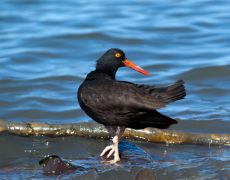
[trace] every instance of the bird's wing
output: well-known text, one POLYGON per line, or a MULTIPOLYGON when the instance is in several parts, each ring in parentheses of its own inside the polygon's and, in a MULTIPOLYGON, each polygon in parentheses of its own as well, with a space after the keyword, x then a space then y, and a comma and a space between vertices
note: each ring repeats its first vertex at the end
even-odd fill
POLYGON ((167 104, 162 99, 157 96, 151 96, 151 94, 147 93, 141 88, 134 84, 130 83, 115 81, 106 81, 104 82, 96 83, 92 83, 83 87, 81 98, 85 105, 94 109, 98 111, 102 111, 111 109, 113 111, 118 111, 122 113, 137 112, 144 110, 152 110, 163 107, 167 104))

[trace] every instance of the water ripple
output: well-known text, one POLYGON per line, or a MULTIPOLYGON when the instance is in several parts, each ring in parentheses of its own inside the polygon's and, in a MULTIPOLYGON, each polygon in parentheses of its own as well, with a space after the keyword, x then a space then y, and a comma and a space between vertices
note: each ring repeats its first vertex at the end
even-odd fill
POLYGON ((230 44, 229 33, 229 17, 228 8, 229 2, 225 1, 216 2, 212 0, 176 2, 172 0, 168 0, 164 3, 146 0, 142 2, 135 0, 131 2, 116 2, 110 1, 106 2, 99 0, 91 2, 68 0, 64 2, 54 3, 54 1, 17 1, 19 0, 9 1, 3 0, 0 15, 1 24, 0 37, 1 43, 0 48, 1 52, 0 57, 0 87, 1 99, 0 103, 4 110, 0 114, 4 118, 11 114, 10 118, 17 120, 33 112, 44 121, 56 121, 55 113, 60 112, 62 118, 70 122, 89 118, 79 111, 79 106, 76 101, 76 90, 89 71, 94 70, 95 62, 105 50, 111 47, 118 47, 125 50, 128 58, 150 71, 151 76, 144 77, 128 69, 122 68, 117 75, 118 79, 137 83, 158 84, 172 83, 178 79, 185 79, 188 94, 185 100, 171 105, 162 111, 168 115, 182 119, 218 119, 229 121, 229 93, 230 87, 229 82, 230 63, 229 48, 230 44), (21 110, 26 112, 20 114, 21 110))

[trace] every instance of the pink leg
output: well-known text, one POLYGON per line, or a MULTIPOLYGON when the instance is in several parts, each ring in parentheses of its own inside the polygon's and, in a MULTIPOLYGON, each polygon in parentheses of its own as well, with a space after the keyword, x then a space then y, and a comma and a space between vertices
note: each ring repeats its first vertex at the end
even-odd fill
POLYGON ((114 159, 110 161, 104 161, 105 163, 109 163, 113 164, 116 163, 120 161, 119 153, 118 144, 119 146, 119 141, 121 137, 125 130, 125 128, 123 127, 117 127, 116 134, 113 139, 112 138, 113 144, 111 145, 106 147, 102 152, 100 156, 102 156, 106 154, 108 151, 108 155, 105 157, 108 158, 112 155, 114 155, 114 159))

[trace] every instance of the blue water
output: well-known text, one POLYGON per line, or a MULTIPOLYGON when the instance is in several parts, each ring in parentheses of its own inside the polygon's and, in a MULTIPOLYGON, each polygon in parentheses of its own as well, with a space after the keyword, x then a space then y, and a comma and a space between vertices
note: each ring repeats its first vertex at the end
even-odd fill
POLYGON ((76 101, 76 91, 80 83, 89 71, 94 69, 95 62, 108 48, 115 47, 122 48, 130 59, 150 71, 151 76, 145 77, 128 69, 120 69, 116 78, 138 83, 155 84, 173 83, 177 78, 186 80, 187 94, 186 99, 168 107, 164 112, 176 118, 183 119, 209 120, 214 119, 229 121, 230 109, 230 86, 229 82, 230 68, 230 41, 229 34, 230 22, 228 9, 230 4, 228 1, 186 1, 186 2, 170 0, 162 2, 142 1, 125 2, 121 1, 112 2, 96 1, 90 2, 69 0, 64 2, 48 1, 26 1, 13 0, 2 2, 0 16, 1 27, 0 32, 0 59, 1 107, 0 118, 19 121, 26 120, 57 122, 65 120, 65 122, 75 122, 89 119, 80 111, 76 101))
MULTIPOLYGON (((32 121, 54 123, 71 123, 85 121, 91 121, 80 109, 76 99, 76 90, 89 71, 94 70, 95 62, 106 50, 112 47, 122 48, 125 52, 128 58, 149 71, 151 75, 147 77, 126 68, 120 69, 116 79, 139 83, 162 85, 174 82, 179 79, 183 79, 186 83, 187 95, 185 99, 170 105, 160 111, 171 117, 192 123, 192 120, 202 121, 202 126, 198 126, 201 132, 212 132, 217 126, 223 134, 230 132, 230 47, 230 38, 229 34, 230 24, 230 1, 226 0, 196 0, 178 1, 174 0, 156 1, 146 0, 140 1, 136 0, 130 1, 108 1, 96 0, 92 1, 74 0, 59 1, 49 0, 2 0, 0 6, 0 119, 22 122, 32 121), (217 123, 211 129, 206 127, 213 122, 217 123)), ((179 129, 184 130, 183 124, 179 129)))

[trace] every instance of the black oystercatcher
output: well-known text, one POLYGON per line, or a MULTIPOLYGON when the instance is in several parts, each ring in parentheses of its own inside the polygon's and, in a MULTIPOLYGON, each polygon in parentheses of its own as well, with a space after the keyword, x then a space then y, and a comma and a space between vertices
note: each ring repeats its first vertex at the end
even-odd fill
POLYGON ((89 73, 84 81, 80 86, 78 90, 78 100, 81 107, 85 112, 88 115, 95 121, 104 125, 113 136, 112 142, 113 141, 112 145, 108 146, 102 151, 101 156, 106 155, 107 158, 114 154, 114 159, 106 162, 115 163, 120 161, 118 146, 119 141, 126 127, 127 128, 142 129, 147 127, 151 127, 163 129, 167 128, 171 125, 177 123, 177 121, 159 113, 156 109, 161 108, 174 101, 184 98, 186 94, 184 86, 184 82, 180 80, 170 86, 157 88, 155 86, 145 85, 140 85, 128 82, 115 80, 115 75, 118 69, 118 68, 126 66, 135 70, 147 76, 149 73, 126 58, 125 53, 119 49, 113 48, 108 50, 105 54, 100 57, 96 64, 96 70, 89 73))

